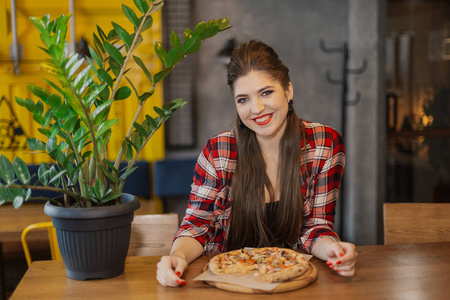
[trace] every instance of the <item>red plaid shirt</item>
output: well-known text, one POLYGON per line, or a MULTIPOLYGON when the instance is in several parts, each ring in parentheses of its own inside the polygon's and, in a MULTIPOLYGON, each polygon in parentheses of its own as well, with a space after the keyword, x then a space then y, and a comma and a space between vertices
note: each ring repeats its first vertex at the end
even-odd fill
MULTIPOLYGON (((229 130, 214 137, 208 141, 199 157, 195 168, 189 203, 185 216, 174 238, 183 237, 191 237, 197 239, 204 247, 204 252, 225 252, 228 239, 231 205, 231 181, 235 169, 237 152, 233 133, 229 130)), ((302 121, 306 129, 307 151, 307 164, 310 176, 303 175, 301 189, 304 196, 303 201, 303 220, 302 232, 293 249, 301 248, 310 253, 315 242, 323 236, 327 236, 339 242, 339 238, 333 230, 336 203, 345 162, 345 151, 342 137, 337 131, 330 127, 321 124, 302 121)))

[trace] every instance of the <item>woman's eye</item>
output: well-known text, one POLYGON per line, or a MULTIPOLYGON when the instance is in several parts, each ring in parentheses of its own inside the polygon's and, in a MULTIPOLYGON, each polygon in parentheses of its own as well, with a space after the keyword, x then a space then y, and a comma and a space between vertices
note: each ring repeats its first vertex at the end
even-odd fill
POLYGON ((273 91, 271 90, 266 90, 268 91, 264 91, 262 94, 263 96, 267 96, 273 93, 273 91))
POLYGON ((243 103, 247 101, 247 98, 238 98, 237 101, 237 103, 243 103))

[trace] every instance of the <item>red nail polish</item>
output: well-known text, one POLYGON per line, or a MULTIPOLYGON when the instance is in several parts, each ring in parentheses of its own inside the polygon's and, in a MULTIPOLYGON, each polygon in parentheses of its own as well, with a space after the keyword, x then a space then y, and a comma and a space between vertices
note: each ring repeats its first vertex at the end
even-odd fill
POLYGON ((336 264, 341 264, 342 262, 341 261, 337 261, 336 264))
POLYGON ((330 269, 334 269, 334 266, 330 265, 329 267, 330 269))
POLYGON ((185 285, 186 283, 186 281, 178 280, 175 281, 180 285, 185 285))
POLYGON ((178 270, 175 274, 179 277, 181 274, 178 270))
POLYGON ((339 253, 339 257, 343 257, 345 255, 343 253, 339 253))
POLYGON ((330 262, 325 263, 328 265, 332 265, 332 263, 330 262))

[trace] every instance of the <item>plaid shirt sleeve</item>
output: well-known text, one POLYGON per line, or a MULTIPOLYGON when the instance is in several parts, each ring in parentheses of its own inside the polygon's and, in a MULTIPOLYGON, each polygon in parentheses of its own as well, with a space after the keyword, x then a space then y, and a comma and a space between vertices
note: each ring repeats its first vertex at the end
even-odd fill
POLYGON ((231 204, 229 192, 232 175, 234 171, 237 152, 235 146, 235 140, 231 132, 225 132, 209 140, 199 157, 194 172, 193 183, 191 186, 191 192, 187 210, 180 227, 175 235, 175 239, 184 236, 190 237, 194 238, 202 244, 204 248, 204 252, 224 252, 226 245, 226 240, 228 236, 228 222, 230 215, 231 204))
POLYGON ((339 237, 333 230, 335 212, 336 204, 339 192, 339 187, 343 172, 345 163, 345 149, 343 139, 339 133, 330 127, 315 123, 304 122, 306 127, 308 164, 308 168, 312 175, 307 179, 304 203, 304 217, 302 235, 300 238, 300 245, 309 253, 316 242, 321 238, 327 236, 339 242, 339 237))

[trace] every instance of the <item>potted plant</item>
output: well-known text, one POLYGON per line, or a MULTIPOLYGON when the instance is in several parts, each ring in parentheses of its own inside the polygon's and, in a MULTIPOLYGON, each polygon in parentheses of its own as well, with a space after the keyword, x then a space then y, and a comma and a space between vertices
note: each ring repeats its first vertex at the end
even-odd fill
POLYGON ((57 232, 58 242, 68 276, 73 279, 106 278, 117 276, 123 272, 129 243, 131 226, 134 212, 140 205, 136 197, 122 192, 126 179, 136 168, 135 163, 140 153, 152 136, 173 113, 187 103, 178 99, 159 107, 154 107, 157 117, 146 115, 144 121, 137 122, 143 107, 151 98, 155 88, 174 68, 184 57, 198 50, 203 41, 230 27, 227 18, 198 23, 194 30, 186 29, 182 38, 173 32, 170 38, 171 48, 168 52, 159 41, 155 43, 154 49, 164 68, 159 73, 151 74, 141 59, 132 54, 143 40, 142 32, 152 27, 152 15, 163 7, 163 0, 134 0, 135 9, 122 5, 123 12, 134 27, 134 32, 128 32, 119 24, 112 22, 112 29, 107 33, 98 26, 93 35, 95 47, 89 47, 90 57, 79 58, 77 53, 68 53, 68 43, 66 37, 70 15, 62 15, 53 20, 48 16, 30 18, 39 33, 44 46, 40 48, 50 56, 42 65, 51 74, 51 79, 44 79, 53 89, 49 91, 34 85, 26 86, 38 100, 15 98, 16 102, 28 109, 44 138, 28 138, 29 150, 47 153, 55 164, 41 163, 37 175, 31 176, 26 164, 17 156, 12 162, 0 155, 0 204, 11 202, 17 208, 31 198, 31 189, 43 189, 62 193, 62 197, 48 200, 43 211, 51 216, 57 232), (108 144, 114 125, 120 120, 110 118, 109 113, 112 105, 117 101, 128 99, 134 92, 138 107, 115 161, 109 161, 106 156, 108 144), (152 88, 140 92, 128 77, 127 72, 142 72, 152 88), (135 62, 138 70, 130 70, 130 60, 135 62), (120 170, 120 163, 124 157, 127 165, 120 170), (120 245, 114 243, 121 241, 120 245))

